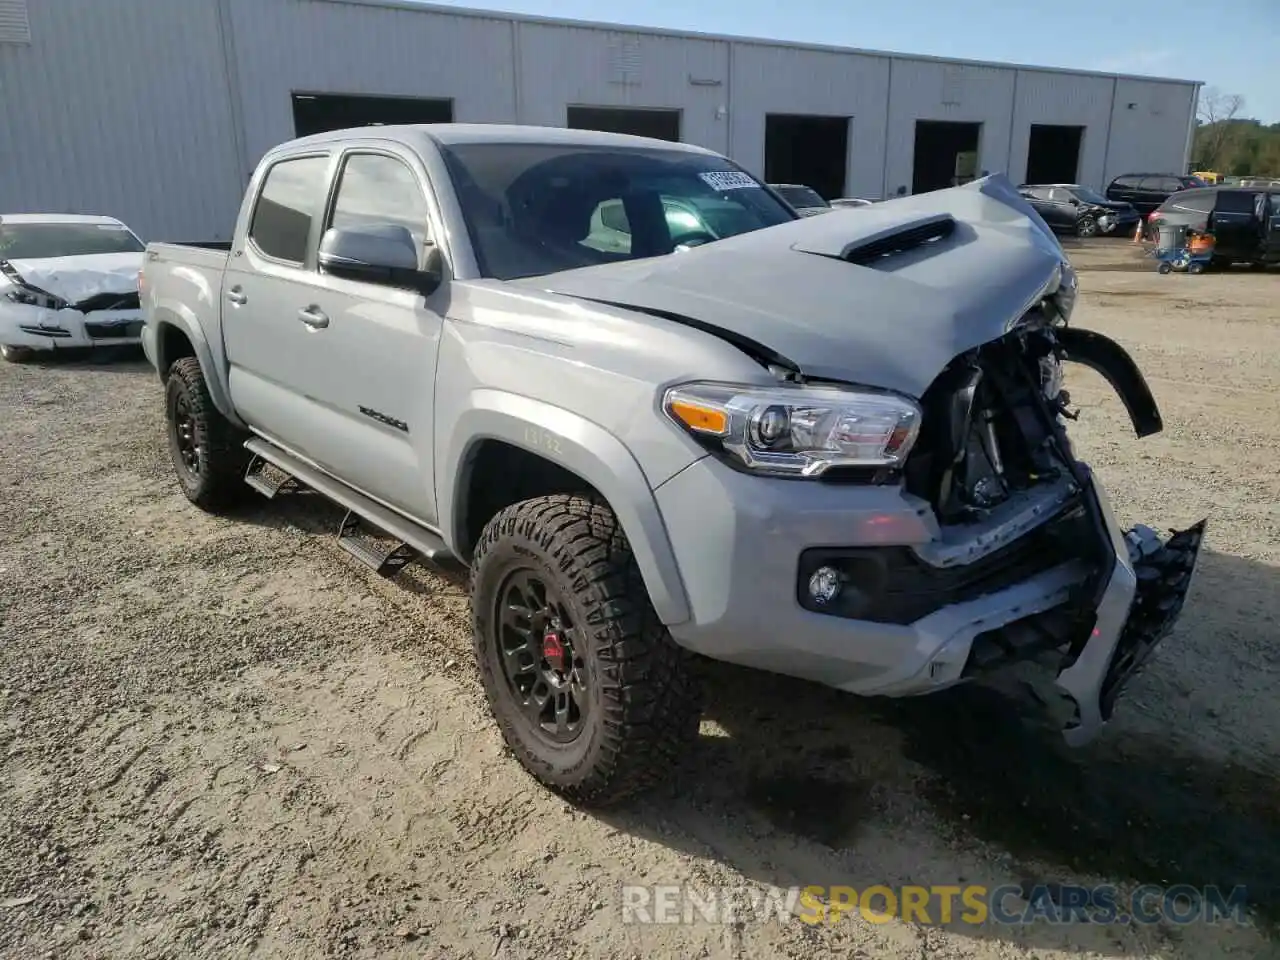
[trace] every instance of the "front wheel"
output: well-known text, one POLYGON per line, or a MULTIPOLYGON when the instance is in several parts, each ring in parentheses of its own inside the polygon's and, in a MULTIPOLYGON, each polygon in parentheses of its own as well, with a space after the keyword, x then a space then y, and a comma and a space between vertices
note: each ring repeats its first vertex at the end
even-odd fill
POLYGON ((1162 275, 1169 274, 1172 270, 1172 265, 1168 261, 1160 262, 1157 268, 1157 272, 1162 275))
POLYGON ((166 407, 169 447, 180 488, 189 500, 206 511, 215 512, 239 500, 248 489, 242 480, 249 456, 242 446, 246 436, 231 424, 215 407, 198 361, 191 356, 174 361, 170 369, 166 390, 166 407))
POLYGON ((1205 265, 1200 262, 1192 262, 1188 268, 1188 272, 1192 274, 1202 274, 1205 270, 1205 265))
POLYGON ((1093 237, 1097 234, 1099 229, 1097 220, 1093 216, 1089 215, 1080 218, 1077 222, 1076 227, 1077 236, 1081 238, 1089 238, 1093 237))
POLYGON ((627 540, 610 507, 594 498, 554 494, 509 506, 488 522, 473 556, 471 582, 475 656, 489 704, 508 747, 532 776, 576 802, 597 806, 618 802, 669 776, 683 748, 696 737, 702 705, 688 654, 675 644, 653 609, 627 540))

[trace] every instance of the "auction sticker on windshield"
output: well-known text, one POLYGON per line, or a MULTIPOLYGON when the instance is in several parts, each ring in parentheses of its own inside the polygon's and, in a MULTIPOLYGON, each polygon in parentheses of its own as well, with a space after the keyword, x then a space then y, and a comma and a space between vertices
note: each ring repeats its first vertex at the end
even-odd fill
POLYGON ((758 188, 759 184, 751 177, 745 173, 728 171, 700 172, 699 177, 712 188, 718 191, 724 191, 747 188, 758 188))

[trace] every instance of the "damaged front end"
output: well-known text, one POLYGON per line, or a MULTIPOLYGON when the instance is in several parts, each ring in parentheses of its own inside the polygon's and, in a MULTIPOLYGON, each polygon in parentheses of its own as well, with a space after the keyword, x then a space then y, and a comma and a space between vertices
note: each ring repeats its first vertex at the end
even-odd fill
POLYGON ((103 279, 116 289, 98 290, 71 301, 32 282, 9 261, 0 259, 0 280, 6 281, 0 296, 0 340, 7 345, 47 349, 63 346, 81 346, 137 342, 141 335, 142 322, 138 289, 122 290, 119 278, 110 276, 103 279))
POLYGON ((1154 398, 1130 356, 1111 339, 1067 326, 1075 298, 1075 277, 1065 263, 1058 283, 1002 337, 961 354, 942 372, 922 398, 923 426, 903 476, 907 491, 931 503, 942 533, 938 542, 918 551, 930 566, 968 569, 983 565, 1002 567, 1005 580, 1033 576, 1064 564, 1078 571, 1064 601, 975 634, 959 679, 977 678, 1026 662, 1049 668, 1057 692, 1064 715, 1065 736, 1074 746, 1090 741, 1110 718, 1119 694, 1174 625, 1187 595, 1205 530, 1205 520, 1162 541, 1148 526, 1120 530, 1104 491, 1073 451, 1064 423, 1077 418, 1063 384, 1063 363, 1076 361, 1097 371, 1116 389, 1140 438, 1163 428, 1154 398))

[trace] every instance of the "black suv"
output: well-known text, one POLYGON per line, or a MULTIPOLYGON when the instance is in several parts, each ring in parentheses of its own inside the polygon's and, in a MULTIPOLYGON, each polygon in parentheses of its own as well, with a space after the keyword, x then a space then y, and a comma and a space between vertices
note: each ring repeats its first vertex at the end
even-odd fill
POLYGON ((1106 199, 1113 201, 1131 203, 1141 215, 1146 216, 1158 207, 1172 195, 1184 190, 1208 187, 1202 179, 1193 176, 1143 173, 1119 175, 1106 189, 1106 199))
POLYGON ((1078 184, 1020 185, 1019 192, 1054 231, 1065 231, 1081 237, 1090 237, 1099 234, 1131 234, 1141 217, 1130 203, 1108 200, 1089 188, 1078 184))
POLYGON ((1186 226, 1189 230, 1214 235, 1214 265, 1223 266, 1237 261, 1259 265, 1280 262, 1280 188, 1210 187, 1179 192, 1166 200, 1148 219, 1150 229, 1156 230, 1163 225, 1186 226))

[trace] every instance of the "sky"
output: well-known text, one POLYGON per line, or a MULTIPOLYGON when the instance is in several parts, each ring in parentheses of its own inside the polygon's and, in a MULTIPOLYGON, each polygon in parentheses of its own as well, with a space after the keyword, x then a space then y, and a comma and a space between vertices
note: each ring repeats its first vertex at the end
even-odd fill
POLYGON ((433 0, 437 5, 473 7, 536 15, 950 57, 1198 80, 1223 92, 1244 97, 1242 114, 1269 123, 1280 122, 1280 0, 1208 0, 1198 3, 1161 3, 1150 0, 1076 0, 1064 5, 1042 0, 901 0, 883 4, 857 0, 733 0, 616 0, 607 4, 594 0, 433 0))

